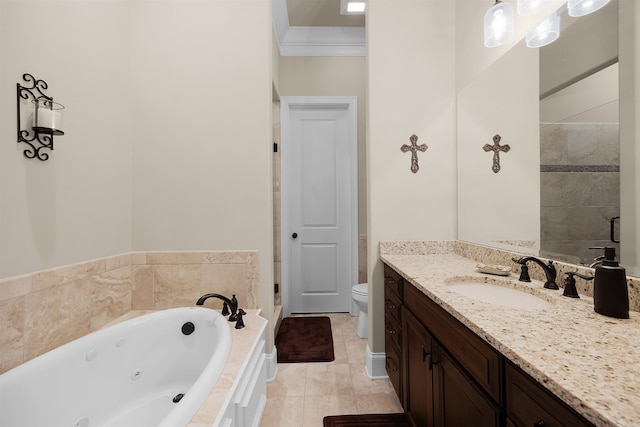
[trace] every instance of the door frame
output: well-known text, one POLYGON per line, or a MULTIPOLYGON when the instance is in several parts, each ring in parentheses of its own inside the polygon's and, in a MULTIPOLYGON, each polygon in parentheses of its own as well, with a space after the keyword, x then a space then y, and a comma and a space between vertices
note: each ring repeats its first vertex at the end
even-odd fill
MULTIPOLYGON (((290 160, 287 147, 292 143, 290 116, 291 108, 346 108, 348 113, 349 129, 349 154, 352 160, 351 174, 351 189, 353 196, 351 200, 351 246, 349 250, 352 260, 350 268, 351 284, 358 284, 358 145, 357 96, 280 96, 281 143, 281 177, 280 181, 281 191, 280 215, 281 219, 281 288, 282 296, 283 316, 291 315, 290 298, 290 277, 289 273, 291 253, 291 246, 289 237, 293 231, 290 228, 288 207, 293 198, 289 191, 289 180, 290 172, 288 166, 290 160)), ((349 298, 351 294, 349 285, 349 298)))

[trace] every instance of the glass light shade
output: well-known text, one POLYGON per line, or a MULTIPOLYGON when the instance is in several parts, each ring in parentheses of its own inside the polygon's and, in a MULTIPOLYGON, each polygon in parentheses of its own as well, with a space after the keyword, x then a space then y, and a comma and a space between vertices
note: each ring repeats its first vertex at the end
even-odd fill
POLYGON ((548 0, 517 0, 517 8, 518 14, 522 16, 526 16, 534 14, 538 12, 544 4, 548 2, 548 0))
POLYGON ((502 2, 498 0, 486 13, 484 17, 484 45, 487 47, 496 47, 505 43, 513 33, 514 29, 514 14, 513 5, 508 2, 502 2))
POLYGON ((578 17, 586 15, 596 11, 603 7, 611 1, 609 0, 568 0, 568 15, 574 17, 578 17))
POLYGON ((554 13, 530 32, 526 37, 526 45, 531 48, 537 48, 548 45, 558 39, 560 32, 560 16, 556 13, 554 13))
POLYGON ((54 135, 64 135, 62 122, 64 105, 58 103, 48 99, 40 98, 34 100, 35 108, 33 122, 33 129, 40 133, 54 135))

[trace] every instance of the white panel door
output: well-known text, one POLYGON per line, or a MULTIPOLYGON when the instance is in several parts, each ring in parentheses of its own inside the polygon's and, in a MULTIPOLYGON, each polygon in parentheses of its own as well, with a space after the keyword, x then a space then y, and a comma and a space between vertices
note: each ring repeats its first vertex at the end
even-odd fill
POLYGON ((348 103, 337 102, 335 98, 321 97, 306 98, 307 103, 296 97, 282 97, 282 178, 283 280, 285 313, 342 312, 349 311, 351 303, 351 286, 357 282, 357 127, 355 111, 355 97, 348 103))

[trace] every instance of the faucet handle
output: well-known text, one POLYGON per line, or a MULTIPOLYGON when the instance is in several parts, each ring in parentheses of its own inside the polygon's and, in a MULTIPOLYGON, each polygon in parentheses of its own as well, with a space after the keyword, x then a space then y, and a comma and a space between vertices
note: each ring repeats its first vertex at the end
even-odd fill
POLYGON ((589 281, 595 278, 592 276, 586 276, 581 274, 577 272, 566 272, 567 277, 565 279, 565 285, 564 289, 563 296, 574 298, 580 298, 576 288, 576 282, 574 276, 577 276, 585 280, 589 281))
POLYGON ((520 265, 521 266, 521 270, 520 275, 518 280, 520 281, 527 282, 531 282, 530 275, 529 277, 528 267, 526 263, 526 261, 524 261, 524 257, 518 258, 512 257, 512 261, 520 265))
POLYGON ((236 322, 235 329, 241 329, 245 327, 244 320, 243 322, 243 317, 246 313, 243 309, 239 309, 237 314, 237 318, 236 322))
POLYGON ((531 282, 531 279, 529 273, 529 269, 528 265, 524 264, 522 264, 521 268, 521 272, 519 277, 519 281, 526 282, 531 282))

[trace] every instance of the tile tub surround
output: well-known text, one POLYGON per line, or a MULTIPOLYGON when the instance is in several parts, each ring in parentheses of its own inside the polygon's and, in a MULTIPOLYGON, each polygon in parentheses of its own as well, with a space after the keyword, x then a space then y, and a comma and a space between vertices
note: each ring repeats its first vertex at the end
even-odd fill
POLYGON ((438 253, 438 243, 420 243, 418 247, 429 248, 431 254, 405 254, 412 251, 403 250, 403 255, 388 252, 393 247, 407 249, 410 245, 393 246, 387 244, 381 255, 382 260, 400 272, 409 282, 442 307, 587 419, 599 426, 623 426, 640 425, 640 338, 640 314, 631 311, 629 320, 620 320, 601 316, 593 311, 593 300, 587 296, 577 299, 562 297, 561 292, 543 289, 543 282, 535 279, 530 283, 519 282, 515 273, 506 278, 475 273, 476 260, 457 255, 448 242, 439 247, 445 250, 438 253), (542 310, 521 310, 478 302, 449 290, 446 284, 457 278, 502 283, 508 282, 510 286, 531 288, 535 294, 553 303, 553 307, 542 310))
MULTIPOLYGON (((205 293, 214 292, 226 295, 237 294, 241 308, 258 308, 258 251, 201 251, 177 252, 132 252, 36 272, 0 280, 0 349, 0 374, 50 350, 87 334, 131 310, 152 310, 194 305, 198 297, 205 293)), ((218 309, 222 306, 221 302, 210 299, 205 303, 206 307, 218 309)))
MULTIPOLYGON (((230 323, 232 334, 232 343, 229 357, 221 374, 216 384, 200 408, 185 427, 203 427, 212 425, 231 391, 235 381, 246 363, 246 359, 267 324, 267 320, 259 316, 260 309, 244 310, 248 313, 244 316, 245 322, 245 328, 238 330, 230 323)), ((153 310, 133 310, 104 326, 107 327, 148 313, 153 310)))

